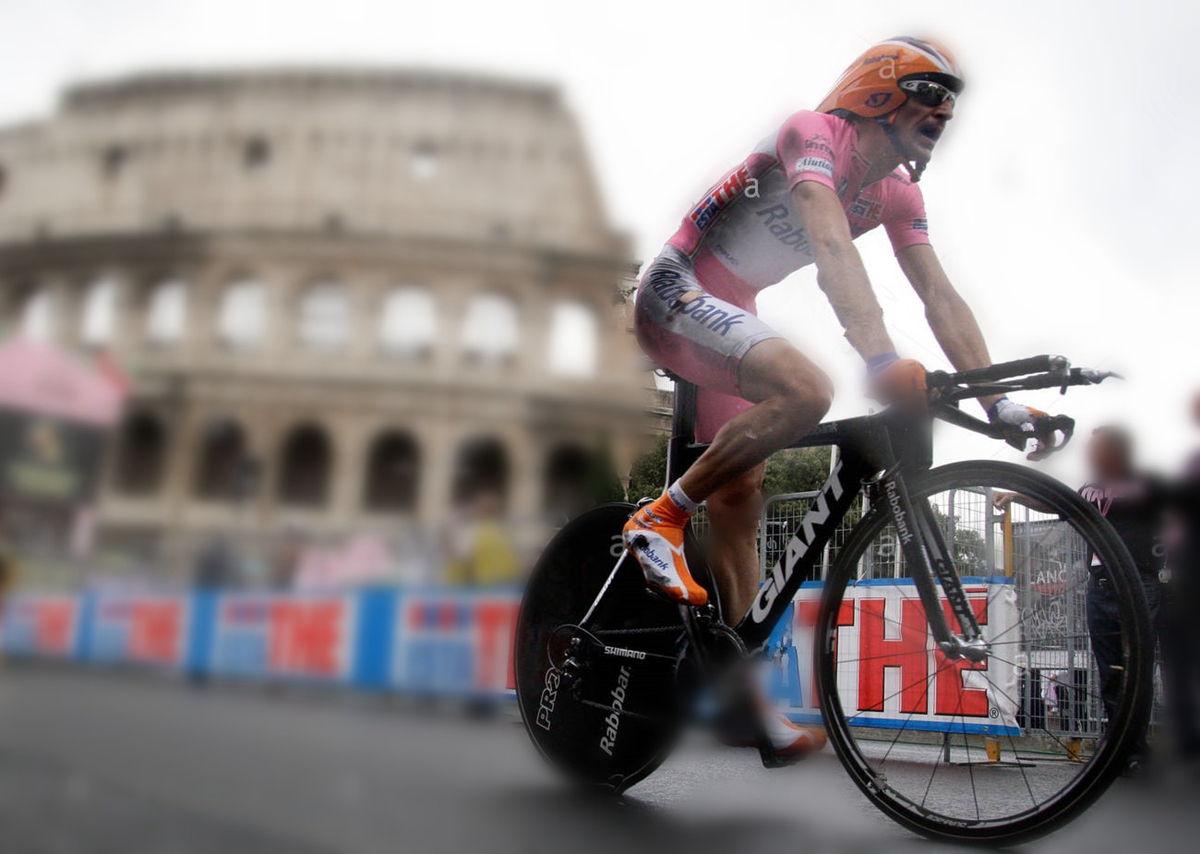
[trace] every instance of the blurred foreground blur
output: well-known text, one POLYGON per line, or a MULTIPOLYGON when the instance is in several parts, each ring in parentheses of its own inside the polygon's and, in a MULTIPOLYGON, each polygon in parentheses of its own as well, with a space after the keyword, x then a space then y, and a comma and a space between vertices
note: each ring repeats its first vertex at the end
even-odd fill
MULTIPOLYGON (((753 751, 719 747, 704 733, 687 739, 658 772, 619 800, 573 789, 541 761, 512 717, 475 722, 441 708, 364 695, 296 689, 271 693, 228 686, 201 692, 172 681, 61 669, 10 667, 0 674, 0 851, 71 851, 122 854, 157 852, 275 854, 481 851, 518 854, 621 851, 742 852, 877 852, 926 850, 929 844, 907 834, 869 806, 828 751, 791 770, 765 771, 753 751)), ((1200 829, 1196 782, 1172 778, 1156 783, 1122 780, 1082 819, 1028 849, 1062 854, 1142 851, 1191 852, 1200 829)))

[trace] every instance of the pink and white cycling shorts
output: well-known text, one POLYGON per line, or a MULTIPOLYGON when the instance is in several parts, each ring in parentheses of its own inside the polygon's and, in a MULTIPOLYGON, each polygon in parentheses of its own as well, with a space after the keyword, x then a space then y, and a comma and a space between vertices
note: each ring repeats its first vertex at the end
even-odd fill
POLYGON ((647 269, 640 284, 635 312, 635 332, 642 350, 659 365, 698 386, 696 441, 709 442, 725 422, 753 404, 740 396, 739 369, 742 358, 755 345, 765 340, 784 337, 757 317, 754 290, 730 282, 717 287, 705 287, 697 277, 690 258, 669 244, 647 269))

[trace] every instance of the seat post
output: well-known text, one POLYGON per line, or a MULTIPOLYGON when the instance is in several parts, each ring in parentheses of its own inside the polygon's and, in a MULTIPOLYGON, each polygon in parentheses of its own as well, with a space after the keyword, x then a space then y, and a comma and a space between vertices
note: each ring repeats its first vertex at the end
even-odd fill
POLYGON ((694 384, 675 377, 675 387, 673 403, 672 434, 668 447, 667 480, 668 485, 676 479, 685 471, 692 461, 687 453, 688 447, 695 442, 697 388, 694 384))

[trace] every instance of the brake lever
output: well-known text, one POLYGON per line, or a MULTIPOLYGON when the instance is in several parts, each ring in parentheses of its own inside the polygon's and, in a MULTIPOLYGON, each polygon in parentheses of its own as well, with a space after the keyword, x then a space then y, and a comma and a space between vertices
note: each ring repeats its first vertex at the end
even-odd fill
POLYGON ((1043 443, 1044 447, 1040 453, 1036 450, 1030 453, 1030 460, 1043 459, 1065 447, 1073 439, 1076 423, 1074 419, 1066 415, 1057 415, 1042 420, 1038 428, 1033 431, 1025 431, 1015 426, 1011 429, 1005 430, 1005 441, 1016 450, 1024 452, 1031 438, 1043 443), (1062 433, 1061 441, 1055 442, 1056 433, 1062 433))

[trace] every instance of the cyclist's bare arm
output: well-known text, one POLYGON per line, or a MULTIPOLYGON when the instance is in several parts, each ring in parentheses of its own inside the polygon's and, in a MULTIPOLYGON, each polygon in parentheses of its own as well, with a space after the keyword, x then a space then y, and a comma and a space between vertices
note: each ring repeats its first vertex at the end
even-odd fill
POLYGON ((836 194, 829 188, 813 181, 801 181, 792 191, 791 196, 795 209, 805 228, 815 257, 818 284, 829 300, 845 332, 845 336, 865 360, 896 350, 883 323, 883 312, 871 286, 859 252, 853 243, 846 215, 836 194))
MULTIPOLYGON (((897 256, 901 269, 924 304, 927 321, 939 344, 956 370, 967 370, 990 366, 992 362, 984 339, 972 310, 953 286, 943 269, 932 246, 924 243, 901 249, 897 256)), ((979 398, 985 411, 998 397, 979 398)))

